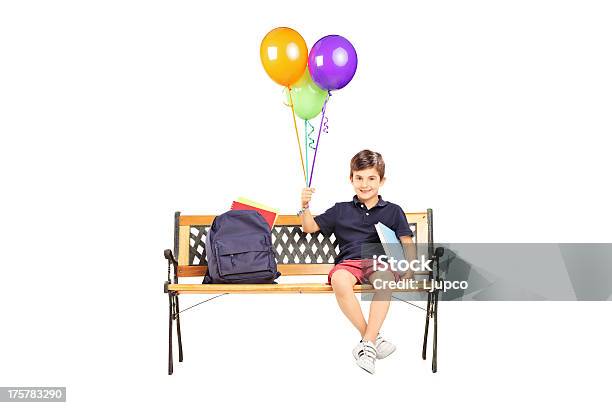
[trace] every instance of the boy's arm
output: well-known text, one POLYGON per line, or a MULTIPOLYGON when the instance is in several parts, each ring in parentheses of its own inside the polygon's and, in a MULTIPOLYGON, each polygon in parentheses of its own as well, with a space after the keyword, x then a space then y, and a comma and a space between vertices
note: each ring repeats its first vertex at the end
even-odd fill
MULTIPOLYGON (((417 258, 416 247, 413 241, 411 236, 403 236, 399 237, 404 251, 405 259, 410 262, 417 258)), ((403 277, 411 279, 414 276, 413 271, 405 273, 407 274, 403 277)))
POLYGON ((303 231, 306 233, 310 233, 319 232, 320 228, 314 219, 308 207, 307 209, 299 215, 302 226, 303 231))
POLYGON ((301 202, 302 208, 305 208, 305 211, 301 212, 299 216, 303 231, 306 233, 313 233, 319 231, 320 229, 319 225, 317 224, 312 215, 309 208, 307 208, 312 197, 312 193, 316 190, 313 188, 303 188, 301 196, 301 202))

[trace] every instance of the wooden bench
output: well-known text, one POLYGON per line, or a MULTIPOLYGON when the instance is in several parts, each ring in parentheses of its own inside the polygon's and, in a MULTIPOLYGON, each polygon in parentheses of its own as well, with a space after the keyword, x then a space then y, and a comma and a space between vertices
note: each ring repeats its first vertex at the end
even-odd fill
MULTIPOLYGON (((215 215, 182 215, 176 211, 174 231, 174 253, 169 249, 164 250, 164 255, 168 262, 168 276, 164 286, 164 293, 168 293, 169 303, 169 329, 168 374, 173 374, 173 321, 176 320, 179 357, 179 362, 183 362, 183 354, 180 323, 179 295, 194 294, 227 294, 248 293, 277 294, 300 293, 333 293, 332 286, 326 283, 233 284, 207 284, 179 283, 179 278, 194 277, 203 278, 207 271, 205 248, 205 238, 215 215)), ((300 276, 327 275, 338 252, 338 244, 334 235, 326 236, 320 232, 312 233, 303 233, 298 215, 279 215, 272 231, 272 240, 276 255, 278 270, 283 276, 300 276)), ((437 372, 437 326, 438 290, 430 291, 432 280, 441 280, 435 267, 436 272, 426 273, 415 289, 405 289, 405 291, 427 291, 427 305, 422 354, 422 358, 426 359, 427 342, 429 319, 433 318, 432 371, 437 372), (424 287, 428 280, 428 288, 424 287)), ((434 250, 433 239, 433 212, 429 208, 426 212, 406 213, 406 217, 413 232, 415 244, 426 245, 429 258, 436 260, 440 257, 439 250, 434 250)), ((371 285, 355 285, 354 289, 355 293, 370 293, 375 291, 371 285)))

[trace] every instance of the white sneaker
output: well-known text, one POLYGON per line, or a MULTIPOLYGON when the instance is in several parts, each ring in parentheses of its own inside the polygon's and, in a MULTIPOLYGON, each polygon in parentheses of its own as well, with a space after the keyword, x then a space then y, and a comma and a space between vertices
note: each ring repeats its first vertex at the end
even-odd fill
POLYGON ((359 349, 357 353, 357 365, 363 369, 373 375, 375 371, 376 349, 374 343, 367 341, 361 341, 357 346, 359 349))
POLYGON ((396 346, 387 340, 385 340, 382 336, 378 335, 375 344, 377 355, 376 355, 378 359, 382 359, 390 355, 396 350, 396 346))
MULTIPOLYGON (((396 346, 387 340, 386 340, 379 334, 374 344, 376 349, 376 356, 378 359, 382 359, 390 355, 396 350, 396 346)), ((353 355, 355 359, 358 359, 358 354, 362 347, 361 342, 353 349, 353 355)))

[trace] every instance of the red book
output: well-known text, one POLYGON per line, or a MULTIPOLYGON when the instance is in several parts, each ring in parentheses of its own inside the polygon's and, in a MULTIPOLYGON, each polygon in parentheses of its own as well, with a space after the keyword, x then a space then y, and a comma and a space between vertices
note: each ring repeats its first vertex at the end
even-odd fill
POLYGON ((254 210, 261 214, 266 221, 272 229, 278 215, 278 211, 243 198, 239 198, 237 201, 233 201, 231 206, 231 210, 254 210))

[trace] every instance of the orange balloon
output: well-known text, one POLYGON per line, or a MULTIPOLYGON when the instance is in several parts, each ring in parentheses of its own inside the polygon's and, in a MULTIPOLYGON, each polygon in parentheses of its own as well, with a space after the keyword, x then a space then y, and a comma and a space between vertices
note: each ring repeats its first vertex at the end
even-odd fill
POLYGON ((290 28, 284 27, 280 27, 274 29, 267 34, 262 41, 260 49, 260 55, 263 67, 272 80, 283 86, 288 86, 299 80, 306 68, 308 57, 308 50, 305 42, 302 36, 296 31, 290 28))

